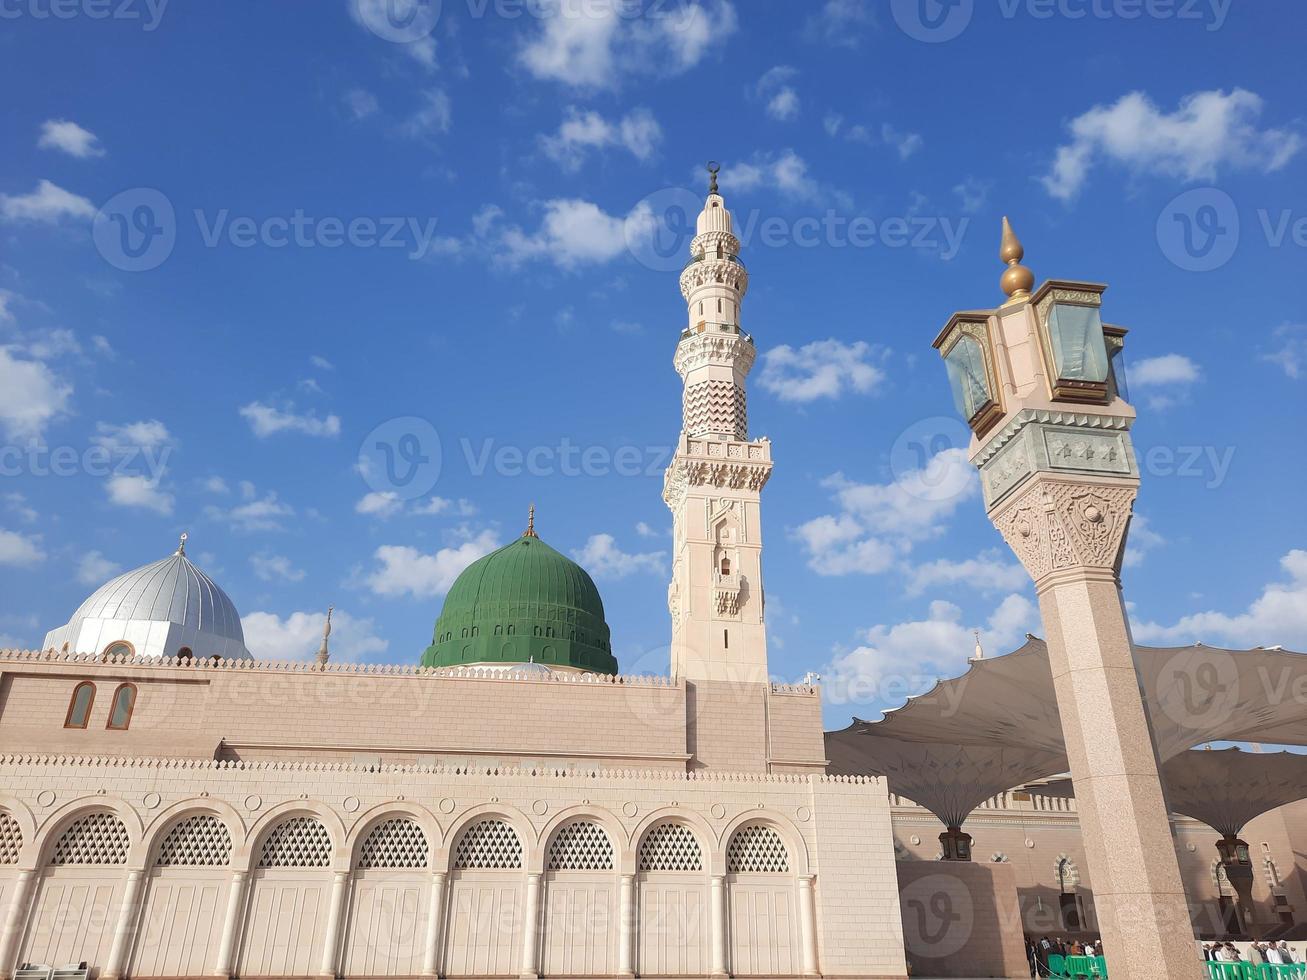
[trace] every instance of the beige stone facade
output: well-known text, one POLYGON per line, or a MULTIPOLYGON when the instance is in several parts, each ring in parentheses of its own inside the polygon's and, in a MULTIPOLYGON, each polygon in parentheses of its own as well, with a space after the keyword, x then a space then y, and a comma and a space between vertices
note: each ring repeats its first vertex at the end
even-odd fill
POLYGON ((772 685, 697 688, 684 680, 377 668, 99 659, 58 654, 0 653, 0 904, 4 911, 0 967, 86 961, 99 976, 802 976, 904 976, 888 792, 882 780, 824 776, 819 695, 815 688, 772 685), (107 729, 109 707, 125 684, 136 691, 127 728, 107 729), (76 690, 89 682, 96 690, 85 728, 66 727, 76 690))

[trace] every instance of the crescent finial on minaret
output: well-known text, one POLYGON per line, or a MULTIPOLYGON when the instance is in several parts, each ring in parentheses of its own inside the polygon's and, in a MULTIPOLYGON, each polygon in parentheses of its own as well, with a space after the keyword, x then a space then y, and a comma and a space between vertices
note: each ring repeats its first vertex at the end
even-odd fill
POLYGON ((999 283, 1011 302, 1027 299, 1034 282, 1034 275, 1030 269, 1020 263, 1024 256, 1024 247, 1016 235, 1007 216, 1002 218, 1002 236, 999 256, 1009 267, 1003 274, 999 283))
POLYGON ((185 549, 189 536, 187 532, 184 531, 180 534, 178 550, 174 553, 179 556, 185 556, 186 552, 185 549))
POLYGON ((718 185, 718 176, 721 168, 719 163, 713 159, 707 162, 706 168, 710 176, 709 195, 715 195, 719 194, 718 185))

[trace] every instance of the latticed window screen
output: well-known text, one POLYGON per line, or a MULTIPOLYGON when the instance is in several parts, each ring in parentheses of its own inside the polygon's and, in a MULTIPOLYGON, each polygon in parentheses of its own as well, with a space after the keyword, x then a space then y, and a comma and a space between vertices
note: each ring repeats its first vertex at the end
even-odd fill
POLYGON ((692 831, 685 825, 674 822, 664 822, 654 826, 641 841, 638 852, 638 867, 640 871, 702 871, 702 853, 698 842, 692 831))
POLYGON ((759 824, 752 824, 741 828, 732 836, 727 849, 727 870, 731 873, 781 873, 789 871, 788 852, 779 834, 773 828, 759 824))
POLYGON ((51 861, 52 865, 121 865, 126 863, 130 842, 127 828, 117 816, 112 813, 103 811, 89 814, 75 821, 57 841, 51 861))
POLYGON ((589 821, 575 821, 563 827, 555 836, 550 846, 548 856, 548 870, 612 870, 614 866, 614 853, 611 840, 603 828, 597 824, 589 821))
POLYGON ((160 847, 156 865, 162 867, 223 867, 229 864, 232 847, 230 834, 224 822, 211 814, 196 814, 180 821, 170 830, 160 847))
POLYGON ((455 869, 517 869, 522 867, 522 844, 515 830, 501 819, 487 819, 474 824, 463 833, 456 848, 454 864, 455 869))
POLYGON ((416 822, 406 817, 398 817, 383 821, 371 831, 360 849, 358 867, 364 869, 424 868, 428 866, 429 845, 424 833, 416 822))
POLYGON ((0 811, 0 865, 16 864, 23 844, 23 838, 21 828, 18 823, 8 812, 0 811))
POLYGON ((258 868, 282 868, 327 867, 331 864, 332 846, 330 836, 324 825, 314 817, 300 816, 291 818, 276 826, 263 842, 258 868))

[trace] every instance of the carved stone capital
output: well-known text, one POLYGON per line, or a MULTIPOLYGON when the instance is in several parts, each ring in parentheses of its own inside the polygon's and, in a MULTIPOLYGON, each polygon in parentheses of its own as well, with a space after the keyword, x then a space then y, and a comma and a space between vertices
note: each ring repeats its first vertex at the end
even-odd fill
POLYGON ((708 285, 725 285, 734 289, 741 300, 748 291, 749 276, 743 265, 723 258, 706 258, 692 263, 683 270, 680 277, 680 288, 684 299, 689 302, 693 291, 708 285))
POLYGON ((719 365, 732 367, 742 376, 747 376, 753 365, 756 357, 756 348, 751 339, 744 335, 736 333, 705 333, 691 334, 677 345, 674 360, 674 367, 683 379, 691 370, 708 365, 719 365))
POLYGON ((1053 573, 1079 568, 1100 570, 1117 575, 1138 486, 1131 483, 1099 484, 1061 479, 1040 472, 1000 506, 991 511, 991 520, 1036 583, 1053 573))

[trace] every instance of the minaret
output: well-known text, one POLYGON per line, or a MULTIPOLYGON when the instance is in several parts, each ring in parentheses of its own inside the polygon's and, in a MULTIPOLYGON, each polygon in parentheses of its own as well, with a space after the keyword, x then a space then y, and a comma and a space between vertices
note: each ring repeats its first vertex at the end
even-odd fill
POLYGON ((757 354, 752 338, 741 329, 741 307, 749 282, 729 212, 717 186, 717 166, 710 163, 711 184, 690 245, 690 259, 680 276, 680 290, 687 303, 688 321, 675 351, 674 365, 684 382, 682 431, 674 458, 665 475, 664 498, 673 514, 673 567, 668 599, 672 622, 671 668, 673 676, 699 681, 766 682, 768 675, 761 563, 760 495, 772 467, 769 439, 749 440, 745 381, 757 354))

